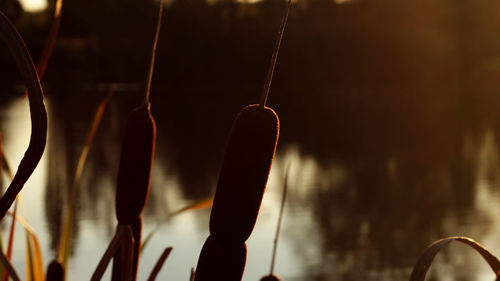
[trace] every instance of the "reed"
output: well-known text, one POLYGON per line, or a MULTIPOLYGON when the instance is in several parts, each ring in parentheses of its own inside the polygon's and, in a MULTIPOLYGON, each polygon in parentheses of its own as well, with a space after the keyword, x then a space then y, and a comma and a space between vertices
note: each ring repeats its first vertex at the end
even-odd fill
POLYGON ((225 153, 217 185, 209 223, 210 234, 201 251, 194 279, 196 281, 221 280, 241 280, 246 262, 246 241, 253 230, 258 214, 274 156, 279 135, 279 119, 276 113, 266 105, 281 43, 292 1, 289 0, 280 25, 278 37, 271 59, 270 65, 259 104, 250 105, 243 108, 238 114, 234 120, 226 146, 225 153))
MULTIPOLYGON (((150 189, 151 176, 156 138, 156 124, 150 109, 150 92, 155 61, 156 52, 159 36, 164 5, 163 0, 161 0, 158 15, 156 30, 152 49, 152 53, 143 102, 140 106, 132 111, 127 120, 123 139, 118 172, 117 187, 115 206, 116 214, 119 225, 127 225, 132 227, 134 239, 135 243, 133 247, 131 280, 136 280, 141 247, 142 225, 142 221, 141 214, 146 205, 150 189)), ((116 255, 113 264, 113 269, 112 280, 122 280, 123 273, 123 269, 120 261, 123 257, 116 255)))

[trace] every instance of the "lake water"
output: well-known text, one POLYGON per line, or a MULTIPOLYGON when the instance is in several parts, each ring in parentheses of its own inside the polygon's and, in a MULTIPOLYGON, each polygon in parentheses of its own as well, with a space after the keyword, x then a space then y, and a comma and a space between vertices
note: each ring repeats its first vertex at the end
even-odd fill
MULTIPOLYGON (((272 246, 283 185, 285 166, 291 164, 289 193, 286 204, 274 273, 287 280, 408 280, 413 264, 424 247, 438 238, 454 235, 469 236, 486 246, 494 253, 500 253, 500 225, 496 217, 500 203, 498 188, 499 180, 498 136, 493 129, 486 126, 479 133, 462 133, 456 141, 437 148, 431 146, 413 147, 399 151, 396 146, 387 154, 377 150, 338 156, 316 153, 307 145, 285 139, 280 142, 256 226, 248 242, 248 258, 243 280, 258 280, 269 271, 272 246)), ((218 144, 211 146, 210 136, 199 148, 188 142, 183 146, 166 132, 161 111, 157 111, 158 140, 153 173, 152 190, 144 216, 144 236, 159 225, 158 230, 142 254, 138 280, 145 280, 164 247, 173 246, 173 250, 159 276, 159 280, 188 280, 190 269, 195 266, 202 245, 208 234, 209 209, 189 211, 166 221, 168 213, 213 194, 220 159, 220 154, 224 137, 217 137, 218 144), (206 149, 214 152, 200 155, 206 149)), ((115 96, 108 107, 90 154, 81 183, 73 242, 74 246, 68 274, 72 280, 88 280, 111 239, 116 225, 114 210, 114 187, 122 123, 119 96, 115 96)), ((39 166, 23 190, 25 216, 40 239, 45 265, 55 256, 55 243, 72 173, 95 107, 96 102, 76 110, 73 118, 64 118, 61 112, 72 110, 48 98, 47 102, 50 124, 48 146, 39 166)), ((429 280, 493 280, 494 276, 478 254, 458 243, 452 244, 436 260, 431 269, 429 280)), ((2 104, 0 123, 5 147, 10 161, 16 167, 27 146, 30 127, 27 102, 24 98, 13 98, 2 104)), ((18 226, 13 258, 15 268, 24 275, 24 234, 18 226)), ((2 233, 6 238, 8 226, 5 222, 2 233)), ((367 135, 364 141, 371 144, 374 140, 367 135)), ((224 126, 227 134, 229 119, 224 126)), ((443 135, 438 133, 432 137, 438 138, 443 135)))

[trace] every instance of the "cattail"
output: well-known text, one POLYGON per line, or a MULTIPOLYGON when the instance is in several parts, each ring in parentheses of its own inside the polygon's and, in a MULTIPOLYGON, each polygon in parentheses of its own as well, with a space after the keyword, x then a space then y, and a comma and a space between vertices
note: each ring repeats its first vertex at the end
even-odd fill
POLYGON ((201 252, 196 271, 195 281, 216 280, 241 280, 246 260, 246 249, 245 242, 253 230, 259 210, 275 151, 279 133, 279 118, 272 109, 258 105, 249 105, 241 110, 236 117, 232 127, 227 145, 214 199, 210 220, 210 234, 201 252))
POLYGON ((246 260, 246 247, 245 243, 228 244, 217 240, 214 236, 209 236, 202 248, 195 274, 195 281, 200 280, 215 280, 228 281, 241 280, 246 260))
POLYGON ((266 104, 279 50, 291 5, 291 0, 289 0, 282 20, 267 76, 259 104, 246 106, 239 112, 234 121, 226 148, 225 154, 216 189, 209 225, 210 233, 200 255, 195 276, 195 281, 225 280, 230 281, 241 280, 243 273, 246 259, 246 247, 245 242, 253 230, 258 214, 274 156, 279 134, 279 120, 277 114, 270 108, 266 104), (245 251, 240 251, 236 249, 245 249, 245 251))
POLYGON ((149 106, 142 106, 132 111, 127 121, 124 135, 122 145, 117 184, 116 201, 116 213, 119 224, 133 224, 139 217, 146 204, 150 188, 151 170, 155 145, 156 131, 156 127, 155 122, 151 114, 149 106))
MULTIPOLYGON (((140 243, 142 236, 142 217, 139 217, 135 222, 131 224, 126 224, 131 227, 134 242, 132 252, 132 274, 131 272, 132 279, 130 280, 135 280, 137 275, 137 271, 139 259, 141 248, 141 243, 140 243)), ((114 257, 113 263, 112 274, 112 280, 120 280, 122 268, 121 267, 121 256, 118 252, 114 257)))
MULTIPOLYGON (((161 0, 158 13, 158 17, 153 45, 149 70, 144 97, 142 105, 132 111, 128 118, 123 141, 117 183, 116 204, 115 202, 116 213, 119 224, 132 226, 134 242, 132 254, 132 265, 131 280, 136 280, 140 253, 142 226, 142 221, 141 214, 146 204, 150 189, 150 184, 156 137, 156 124, 150 110, 150 92, 156 52, 160 29, 163 10, 164 1, 161 0)), ((118 255, 115 255, 113 266, 112 280, 120 280, 122 274, 118 255)))
MULTIPOLYGON (((132 111, 127 121, 122 147, 117 183, 116 202, 116 213, 119 224, 130 225, 133 231, 135 241, 133 255, 132 280, 135 280, 140 252, 142 223, 141 214, 146 204, 150 188, 151 173, 154 151, 156 135, 156 127, 155 122, 151 114, 149 106, 142 106, 132 111)), ((113 264, 113 278, 119 278, 119 262, 115 260, 113 264)), ((119 259, 116 255, 114 259, 119 259)))
POLYGON ((266 275, 268 276, 264 276, 260 281, 280 281, 280 280, 277 276, 273 275, 266 275))
POLYGON ((226 148, 225 155, 219 177, 210 219, 210 233, 219 240, 241 243, 245 242, 251 233, 256 221, 274 155, 279 133, 279 119, 275 112, 270 108, 257 105, 249 105, 241 110, 234 121, 226 148))
POLYGON ((46 279, 48 281, 60 281, 64 280, 64 274, 65 276, 63 265, 56 260, 53 260, 49 265, 48 267, 46 279))

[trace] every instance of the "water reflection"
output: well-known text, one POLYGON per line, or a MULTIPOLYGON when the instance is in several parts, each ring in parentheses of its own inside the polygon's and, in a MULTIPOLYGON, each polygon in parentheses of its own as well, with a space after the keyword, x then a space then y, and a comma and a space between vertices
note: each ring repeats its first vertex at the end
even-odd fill
MULTIPOLYGON (((319 141, 336 143, 334 147, 319 147, 311 143, 293 143, 293 132, 283 134, 258 223, 249 245, 249 258, 244 280, 256 280, 268 271, 271 245, 285 166, 291 162, 291 183, 276 270, 286 280, 403 280, 408 278, 413 263, 426 245, 439 238, 451 235, 471 236, 498 254, 500 245, 495 238, 500 232, 500 226, 495 219, 500 203, 498 190, 500 166, 498 152, 500 139, 495 129, 468 130, 454 126, 443 126, 441 130, 418 127, 412 123, 411 138, 400 131, 358 140, 357 131, 368 130, 363 124, 343 132, 344 143, 327 136, 319 141)), ((163 224, 149 251, 145 254, 143 276, 155 260, 156 249, 171 245, 179 247, 179 252, 171 258, 178 269, 164 274, 174 280, 182 280, 196 260, 207 231, 209 210, 196 211, 169 222, 162 221, 169 212, 195 200, 203 198, 213 192, 225 134, 230 126, 230 121, 223 122, 218 128, 207 128, 204 118, 186 118, 187 125, 181 126, 175 122, 165 122, 171 115, 158 109, 155 113, 159 127, 158 143, 151 194, 145 214, 146 232, 159 223, 163 224), (208 137, 201 146, 199 138, 200 130, 208 137)), ((66 203, 73 172, 93 114, 102 93, 56 100, 48 99, 50 130, 47 151, 37 172, 44 176, 31 179, 25 195, 28 202, 28 216, 43 239, 46 262, 54 256, 61 224, 63 207, 66 203), (77 108, 69 108, 66 104, 82 104, 77 108), (43 205, 38 198, 44 198, 43 205)), ((114 216, 114 187, 123 119, 136 102, 135 95, 119 93, 111 101, 104 116, 83 175, 77 208, 71 274, 87 278, 94 265, 76 266, 81 260, 97 259, 112 235, 116 222, 114 216), (96 246, 91 249, 86 248, 89 238, 96 246)), ((491 280, 488 269, 471 250, 460 246, 453 246, 439 256, 430 274, 432 280, 491 280)), ((0 115, 5 145, 13 159, 22 155, 29 131, 23 132, 17 129, 27 125, 27 103, 22 99, 15 99, 4 105, 0 115)), ((285 114, 281 122, 293 122, 292 117, 285 114)))

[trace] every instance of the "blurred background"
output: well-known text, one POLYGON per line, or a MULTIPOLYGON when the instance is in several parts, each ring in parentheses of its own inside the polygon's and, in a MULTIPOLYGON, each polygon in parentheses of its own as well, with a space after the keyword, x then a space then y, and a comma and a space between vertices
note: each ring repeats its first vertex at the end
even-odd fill
MULTIPOLYGON (((243 281, 258 280, 269 271, 272 245, 286 165, 291 164, 290 183, 275 271, 284 280, 407 280, 420 252, 434 240, 451 235, 468 235, 498 254, 500 250, 500 223, 496 218, 500 210, 500 110, 500 2, 492 0, 356 0, 298 0, 293 3, 268 103, 278 114, 282 123, 278 149, 256 228, 248 242, 248 261, 243 281)), ((159 127, 151 193, 144 217, 146 233, 160 226, 141 259, 140 280, 144 280, 164 247, 175 247, 159 278, 166 280, 187 280, 208 232, 209 209, 191 211, 167 221, 165 217, 172 211, 213 194, 226 138, 235 114, 245 105, 258 102, 285 5, 283 0, 242 1, 226 0, 170 0, 165 11, 151 93, 152 111, 159 127)), ((39 167, 24 189, 26 216, 40 237, 46 263, 53 259, 73 173, 96 107, 104 97, 111 83, 116 83, 116 92, 108 105, 85 168, 80 189, 69 275, 71 280, 88 280, 114 233, 114 194, 122 131, 127 113, 140 103, 145 85, 159 1, 107 0, 66 0, 63 4, 61 30, 43 82, 50 123, 48 145, 39 167)), ((29 141, 29 115, 23 87, 12 57, 5 45, 0 45, 0 128, 9 160, 16 167, 29 141)), ((55 2, 40 0, 0 0, 0 9, 8 14, 23 36, 36 61, 43 47, 52 19, 55 2)), ((427 280, 494 280, 494 275, 480 256, 464 246, 453 244, 437 257, 427 280)), ((20 230, 13 262, 21 273, 24 266, 23 234, 20 230)), ((2 185, 9 183, 5 175, 2 185)))

